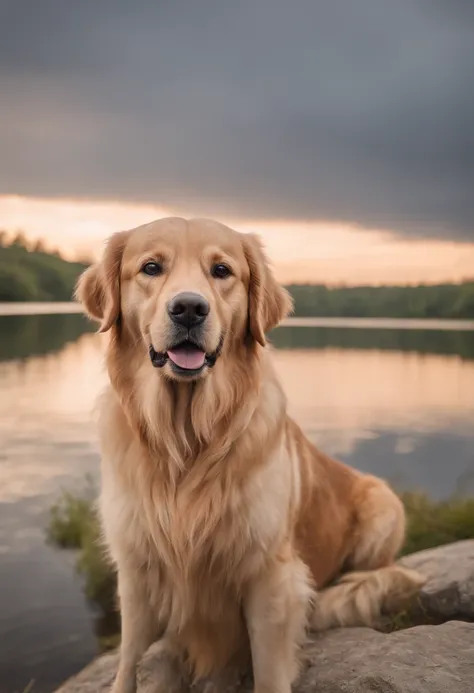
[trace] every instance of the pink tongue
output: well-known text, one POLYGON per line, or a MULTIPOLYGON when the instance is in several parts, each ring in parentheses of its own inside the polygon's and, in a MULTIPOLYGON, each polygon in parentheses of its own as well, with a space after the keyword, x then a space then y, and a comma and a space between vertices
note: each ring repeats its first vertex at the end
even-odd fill
POLYGON ((178 366, 184 369, 194 370, 200 368, 204 363, 205 357, 205 353, 197 348, 189 347, 181 347, 167 352, 170 359, 178 366))

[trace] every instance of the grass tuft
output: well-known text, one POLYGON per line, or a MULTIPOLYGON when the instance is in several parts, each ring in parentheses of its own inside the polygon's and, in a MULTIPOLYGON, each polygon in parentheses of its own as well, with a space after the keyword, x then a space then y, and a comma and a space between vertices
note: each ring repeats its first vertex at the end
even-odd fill
POLYGON ((414 552, 462 540, 474 538, 474 498, 466 498, 456 497, 443 501, 434 501, 424 494, 410 492, 400 494, 404 503, 407 519, 407 534, 402 554, 407 555, 414 552))
POLYGON ((86 487, 78 496, 65 490, 51 509, 47 530, 47 538, 50 543, 60 548, 69 549, 81 549, 88 533, 92 530, 97 523, 97 518, 94 503, 96 493, 92 480, 88 477, 86 487))
POLYGON ((116 611, 116 575, 108 560, 101 540, 100 525, 98 518, 95 501, 97 494, 92 478, 88 476, 86 485, 82 493, 76 494, 64 491, 57 502, 51 507, 49 520, 46 530, 47 539, 49 543, 63 549, 74 549, 78 551, 76 570, 84 578, 84 591, 89 602, 93 605, 104 615, 108 616, 116 611))

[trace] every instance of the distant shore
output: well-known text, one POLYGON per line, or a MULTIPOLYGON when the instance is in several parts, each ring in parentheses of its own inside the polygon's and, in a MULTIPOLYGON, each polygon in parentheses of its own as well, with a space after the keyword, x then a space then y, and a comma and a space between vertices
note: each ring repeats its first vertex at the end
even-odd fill
POLYGON ((285 319, 282 323, 282 326, 298 327, 321 327, 344 328, 377 329, 416 330, 437 330, 470 331, 474 330, 474 320, 419 318, 389 318, 379 317, 375 318, 357 317, 301 317, 296 316, 285 319))
MULTIPOLYGON (((293 327, 318 327, 360 329, 377 329, 455 331, 474 331, 474 320, 419 318, 396 318, 338 317, 302 317, 294 316, 286 319, 282 322, 282 326, 293 327)), ((52 315, 81 313, 82 309, 78 302, 0 302, 0 316, 52 315)))

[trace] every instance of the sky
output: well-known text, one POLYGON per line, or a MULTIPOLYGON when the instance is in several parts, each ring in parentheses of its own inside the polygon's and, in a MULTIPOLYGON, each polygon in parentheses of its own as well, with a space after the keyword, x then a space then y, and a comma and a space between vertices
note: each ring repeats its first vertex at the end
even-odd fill
POLYGON ((253 230, 262 234, 278 276, 285 281, 298 280, 348 284, 458 280, 474 274, 474 3, 470 0, 247 0, 237 2, 176 0, 109 0, 66 3, 62 0, 0 0, 0 79, 2 99, 0 126, 0 228, 25 230, 32 238, 43 237, 68 255, 99 254, 106 235, 169 214, 213 217, 244 231, 253 230))

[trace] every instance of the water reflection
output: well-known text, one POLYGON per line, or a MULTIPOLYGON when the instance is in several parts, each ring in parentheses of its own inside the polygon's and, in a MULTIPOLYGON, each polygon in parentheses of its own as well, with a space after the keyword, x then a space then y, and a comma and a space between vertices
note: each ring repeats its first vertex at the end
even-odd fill
POLYGON ((2 400, 0 404, 0 431, 3 451, 0 466, 0 501, 13 501, 21 497, 36 496, 52 491, 56 491, 60 480, 83 477, 91 451, 95 449, 95 437, 92 422, 92 404, 100 386, 106 381, 102 364, 100 339, 90 335, 82 335, 76 342, 67 344, 61 351, 27 359, 0 363, 0 386, 2 390, 2 400))
POLYGON ((292 349, 275 351, 274 357, 289 400, 290 410, 305 428, 323 431, 329 429, 347 430, 375 428, 395 429, 404 428, 425 432, 437 429, 441 425, 464 430, 472 426, 474 406, 474 361, 467 362, 457 357, 398 352, 358 351, 328 348, 320 351, 292 349))
POLYGON ((321 350, 330 347, 337 347, 344 349, 395 351, 411 351, 419 353, 455 355, 468 360, 474 360, 474 330, 468 331, 429 330, 355 329, 327 327, 319 329, 313 329, 306 327, 280 327, 272 333, 271 338, 274 345, 279 348, 292 349, 296 348, 321 350))
POLYGON ((360 469, 381 475, 400 488, 425 490, 435 497, 445 497, 457 492, 474 493, 474 361, 465 361, 459 356, 388 351, 328 348, 320 350, 283 349, 275 352, 278 370, 288 396, 290 412, 299 422, 313 441, 326 450, 360 469))
MULTIPOLYGON (((69 555, 44 546, 44 529, 48 509, 62 487, 73 488, 81 486, 86 473, 98 471, 98 455, 92 408, 94 399, 106 380, 103 365, 101 337, 88 333, 91 329, 79 315, 0 317, 0 439, 0 692, 22 690, 31 678, 37 678, 36 693, 49 692, 92 657, 96 650, 92 615, 87 607, 69 555)), ((400 487, 425 489, 437 497, 474 490, 474 333, 294 328, 284 327, 272 334, 277 368, 288 396, 290 410, 314 442, 358 468, 385 476, 400 487)))
POLYGON ((44 544, 44 530, 48 510, 61 486, 68 488, 82 483, 85 472, 97 470, 98 458, 93 426, 91 420, 91 403, 103 378, 100 341, 84 333, 84 320, 79 316, 33 316, 26 318, 0 318, 1 345, 0 360, 0 525, 0 692, 22 691, 31 679, 36 679, 34 691, 49 693, 63 680, 88 662, 97 653, 92 615, 84 600, 80 583, 74 572, 72 556, 58 552, 44 544))
POLYGON ((86 332, 90 332, 95 328, 82 315, 66 314, 64 315, 31 315, 27 316, 17 315, 0 316, 0 361, 24 359, 36 355, 42 355, 50 353, 62 348, 68 342, 72 342, 86 332))

